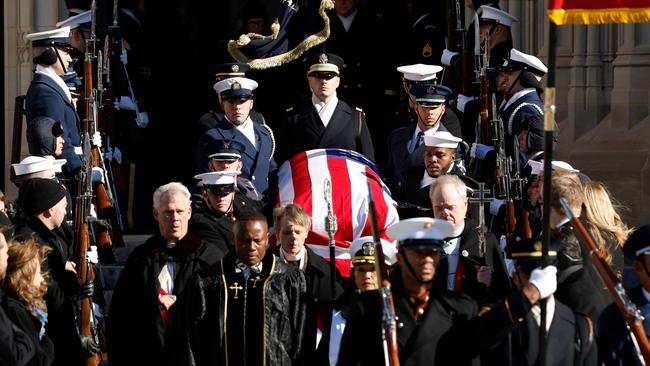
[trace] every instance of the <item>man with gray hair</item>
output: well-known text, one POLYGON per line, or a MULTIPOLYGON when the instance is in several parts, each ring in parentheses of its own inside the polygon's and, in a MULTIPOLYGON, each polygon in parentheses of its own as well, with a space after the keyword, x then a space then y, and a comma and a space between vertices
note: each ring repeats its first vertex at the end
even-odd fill
POLYGON ((465 293, 475 299, 480 305, 506 294, 509 288, 508 276, 500 249, 494 235, 489 232, 481 235, 474 222, 467 217, 468 200, 467 195, 467 188, 464 182, 456 175, 442 175, 431 184, 430 195, 434 218, 447 221, 453 225, 453 237, 446 240, 443 249, 446 255, 441 264, 440 271, 448 276, 438 276, 449 291, 465 293), (480 241, 484 241, 483 247, 480 241))
POLYGON ((131 253, 116 287, 111 304, 107 337, 109 355, 112 365, 164 364, 165 336, 173 321, 176 301, 181 296, 189 279, 199 270, 217 262, 220 256, 215 247, 204 243, 201 239, 188 232, 188 223, 192 213, 189 189, 180 183, 172 182, 159 187, 153 194, 153 215, 159 226, 159 233, 150 238, 131 253))

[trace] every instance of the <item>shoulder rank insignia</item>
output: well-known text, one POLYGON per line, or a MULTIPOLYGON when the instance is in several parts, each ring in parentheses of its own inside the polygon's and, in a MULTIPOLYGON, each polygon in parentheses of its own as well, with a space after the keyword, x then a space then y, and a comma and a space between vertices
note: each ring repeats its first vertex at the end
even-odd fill
POLYGON ((432 48, 428 42, 423 48, 422 51, 422 56, 427 58, 432 56, 432 52, 433 52, 432 48))

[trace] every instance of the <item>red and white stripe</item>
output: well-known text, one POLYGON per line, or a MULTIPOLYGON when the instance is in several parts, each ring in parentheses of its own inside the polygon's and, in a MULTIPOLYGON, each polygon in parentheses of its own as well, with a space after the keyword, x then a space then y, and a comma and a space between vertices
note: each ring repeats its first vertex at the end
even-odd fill
POLYGON ((395 204, 388 189, 371 166, 363 163, 364 158, 353 152, 345 151, 345 154, 338 154, 339 149, 317 149, 300 153, 283 164, 278 172, 278 205, 285 205, 290 203, 299 204, 310 215, 312 222, 306 243, 316 253, 329 260, 329 238, 325 228, 325 219, 327 215, 327 208, 323 192, 325 179, 330 179, 332 186, 332 200, 334 212, 337 218, 338 229, 335 235, 337 267, 344 277, 349 277, 351 254, 349 250, 350 243, 359 237, 372 235, 368 209, 368 180, 374 197, 381 237, 390 241, 384 229, 399 220, 395 204), (352 154, 361 158, 351 159, 345 156, 352 154))

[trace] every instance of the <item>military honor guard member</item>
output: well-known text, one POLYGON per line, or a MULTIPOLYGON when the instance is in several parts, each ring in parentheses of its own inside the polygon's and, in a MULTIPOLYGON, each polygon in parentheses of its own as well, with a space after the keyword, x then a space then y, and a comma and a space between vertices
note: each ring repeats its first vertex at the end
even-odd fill
POLYGON ((263 194, 269 187, 269 177, 273 175, 276 169, 276 165, 273 157, 276 147, 274 135, 269 126, 252 120, 250 114, 253 107, 253 92, 259 85, 253 80, 242 77, 231 77, 217 82, 214 87, 220 98, 220 102, 224 112, 223 118, 220 118, 215 126, 204 133, 199 139, 197 149, 197 155, 198 171, 203 172, 209 171, 209 156, 216 152, 210 150, 216 140, 222 140, 237 141, 243 145, 244 149, 241 153, 242 167, 241 171, 243 177, 250 180, 258 191, 263 194))
POLYGON ((305 299, 307 288, 303 272, 297 267, 286 264, 278 257, 267 251, 268 229, 266 217, 253 211, 246 211, 236 221, 233 230, 233 250, 219 262, 194 277, 185 298, 179 304, 178 323, 174 333, 173 345, 179 348, 171 351, 172 365, 213 365, 218 364, 241 365, 294 365, 300 363, 302 346, 306 336, 304 332, 305 316, 305 299))
MULTIPOLYGON (((26 116, 28 121, 43 116, 49 117, 61 123, 63 130, 63 135, 64 142, 62 156, 68 162, 64 168, 64 173, 72 182, 76 182, 74 176, 81 167, 82 163, 80 156, 81 152, 80 118, 76 111, 70 91, 61 76, 67 72, 72 60, 70 54, 70 27, 62 27, 64 28, 29 34, 24 38, 31 42, 33 49, 33 61, 36 66, 35 74, 26 94, 26 116)), ((69 189, 76 190, 76 186, 69 189)))
POLYGON ((172 182, 159 187, 153 194, 153 215, 159 226, 159 232, 131 252, 115 289, 111 302, 107 333, 108 356, 112 365, 165 364, 166 338, 169 330, 176 320, 176 301, 183 297, 189 280, 200 269, 216 263, 221 255, 215 246, 207 244, 188 230, 188 224, 192 211, 190 203, 190 194, 187 188, 179 183, 172 182))
MULTIPOLYGON (((445 240, 454 236, 454 226, 447 221, 431 218, 412 218, 395 223, 387 229, 388 235, 398 241, 397 266, 391 278, 393 299, 397 318, 397 333, 400 363, 404 365, 465 365, 472 364, 476 358, 476 352, 466 351, 468 333, 464 331, 469 324, 469 320, 475 317, 478 311, 476 303, 467 295, 449 291, 444 287, 438 286, 436 281, 444 251, 445 240)), ((382 342, 382 316, 378 299, 359 311, 360 316, 349 319, 344 332, 338 365, 378 365, 385 364, 382 342)))
MULTIPOLYGON (((541 310, 540 299, 546 299, 546 338, 545 361, 547 365, 597 365, 597 347, 593 335, 593 326, 588 318, 560 302, 554 295, 557 287, 557 268, 551 264, 541 268, 542 261, 541 242, 534 240, 525 240, 508 249, 508 256, 514 261, 516 270, 513 274, 513 279, 520 290, 511 293, 505 299, 492 309, 483 313, 481 319, 480 341, 483 348, 490 349, 501 355, 500 359, 495 360, 496 364, 525 365, 536 365, 539 357, 539 340, 541 321, 541 310)), ((549 249, 547 260, 553 263, 557 253, 549 249)))
POLYGON ((404 190, 403 197, 396 197, 400 203, 400 217, 402 218, 426 216, 431 213, 431 202, 429 196, 430 185, 440 176, 446 174, 455 174, 463 177, 463 171, 460 166, 456 162, 456 152, 461 139, 452 135, 446 131, 438 131, 431 136, 424 136, 424 141, 425 149, 423 158, 424 160, 424 168, 417 167, 410 170, 406 178, 406 189, 404 190))
POLYGON ((278 149, 278 163, 286 160, 303 151, 320 148, 338 148, 356 151, 362 154, 367 158, 374 161, 374 149, 373 144, 364 113, 360 108, 353 108, 337 97, 337 89, 341 81, 340 74, 344 60, 338 56, 326 53, 316 53, 309 56, 304 60, 307 67, 306 75, 311 92, 311 99, 287 111, 290 116, 277 127, 278 149))
POLYGON ((406 188, 406 176, 411 169, 424 167, 423 158, 425 149, 423 137, 427 135, 432 135, 439 131, 450 131, 440 123, 446 111, 445 103, 447 96, 451 93, 450 89, 444 86, 430 83, 412 85, 409 93, 414 96, 417 121, 406 127, 398 128, 390 134, 388 142, 388 151, 389 157, 388 168, 392 193, 399 197, 406 188))
POLYGON ((223 170, 196 175, 195 179, 201 179, 200 185, 202 192, 202 204, 194 211, 189 223, 190 231, 202 238, 205 242, 214 246, 221 253, 219 259, 229 251, 233 224, 239 214, 245 210, 256 210, 258 207, 256 203, 241 194, 236 188, 236 181, 239 171, 223 170))

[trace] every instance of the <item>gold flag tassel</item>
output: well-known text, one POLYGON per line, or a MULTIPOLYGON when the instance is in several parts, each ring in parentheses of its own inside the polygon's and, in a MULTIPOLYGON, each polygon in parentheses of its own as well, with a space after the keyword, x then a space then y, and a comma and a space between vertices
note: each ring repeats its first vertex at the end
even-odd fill
POLYGON ((254 39, 269 40, 277 39, 280 27, 277 17, 271 26, 272 33, 267 36, 255 33, 249 33, 241 35, 237 40, 230 40, 228 43, 228 51, 234 59, 240 62, 249 64, 251 68, 260 70, 280 66, 297 59, 306 51, 313 47, 321 44, 326 41, 330 34, 330 20, 325 11, 334 8, 333 0, 321 0, 319 9, 319 13, 324 22, 324 26, 321 31, 308 37, 290 51, 269 58, 251 59, 242 53, 240 49, 246 46, 254 39))

